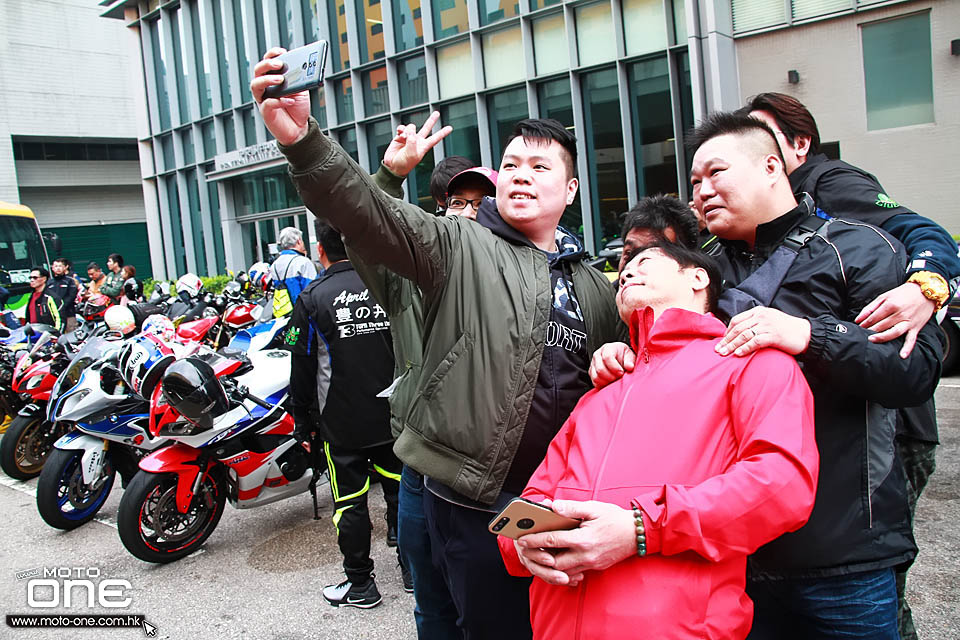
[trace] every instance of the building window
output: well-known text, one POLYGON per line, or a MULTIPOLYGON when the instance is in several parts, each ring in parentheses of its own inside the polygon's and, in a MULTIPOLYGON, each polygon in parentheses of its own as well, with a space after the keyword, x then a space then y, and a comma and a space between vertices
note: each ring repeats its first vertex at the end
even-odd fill
POLYGON ((417 57, 400 60, 397 64, 401 106, 408 107, 428 102, 428 94, 426 68, 424 56, 417 57))
POLYGON ((672 0, 674 36, 675 38, 674 44, 686 44, 688 36, 686 21, 685 0, 672 0))
MULTIPOLYGON (((542 83, 537 86, 540 117, 556 119, 575 135, 574 119, 570 81, 567 77, 542 83)), ((566 208, 559 223, 566 229, 576 234, 583 240, 583 220, 580 199, 580 191, 579 189, 573 203, 566 208)))
POLYGON ((244 130, 245 146, 253 145, 257 143, 256 128, 256 123, 254 114, 252 108, 247 108, 239 111, 244 130))
POLYGON ((326 109, 325 94, 323 86, 318 87, 320 88, 310 91, 311 105, 311 113, 321 129, 326 129, 328 126, 326 109))
POLYGON ((616 49, 611 9, 610 3, 604 2, 590 5, 577 6, 575 11, 578 55, 579 59, 579 66, 585 66, 613 60, 616 56, 616 49))
POLYGON ((561 3, 563 0, 530 0, 530 10, 533 11, 550 6, 561 3))
POLYGON ((535 66, 537 75, 543 75, 569 69, 569 50, 567 42, 564 13, 556 13, 541 19, 533 21, 532 26, 535 66))
POLYGON ((391 3, 393 10, 395 44, 398 52, 402 52, 423 44, 423 30, 420 0, 396 0, 391 3))
POLYGON ((621 123, 617 75, 616 69, 609 69, 585 74, 581 77, 584 100, 584 116, 587 130, 584 134, 590 176, 591 198, 596 245, 587 249, 596 252, 609 240, 619 235, 620 229, 618 216, 627 210, 627 193, 624 166, 623 134, 621 123))
POLYGON ((176 175, 171 175, 165 178, 167 201, 172 240, 172 247, 174 255, 174 271, 178 274, 183 274, 187 271, 180 203, 176 175))
POLYGON ((444 47, 436 49, 436 57, 441 100, 473 92, 475 87, 473 60, 470 41, 465 40, 444 47))
POLYGON ((488 88, 523 81, 525 75, 524 54, 519 26, 489 32, 482 35, 482 43, 485 81, 488 88))
POLYGON ((189 74, 186 68, 186 62, 183 56, 181 45, 187 40, 179 8, 170 12, 173 56, 179 109, 179 124, 185 124, 191 121, 191 117, 188 102, 186 78, 189 74))
POLYGON ((529 113, 525 87, 520 87, 515 89, 492 94, 487 97, 487 109, 489 117, 491 148, 491 155, 494 164, 498 166, 503 153, 505 140, 512 133, 515 123, 530 116, 529 113))
POLYGON ((786 23, 786 6, 783 0, 732 0, 732 17, 734 33, 740 33, 786 23))
POLYGON ((201 117, 209 116, 212 110, 212 99, 210 85, 211 62, 210 41, 207 31, 204 27, 199 15, 198 2, 194 0, 188 4, 191 26, 193 46, 193 56, 196 64, 197 74, 197 87, 201 117))
MULTIPOLYGON (((250 60, 247 53, 245 40, 247 31, 244 27, 244 22, 252 30, 254 22, 248 14, 246 2, 233 6, 234 26, 238 65, 240 72, 240 84, 241 102, 245 102, 251 99, 249 85, 255 61, 250 60)), ((228 108, 233 102, 229 101, 224 103, 224 108, 228 108)))
POLYGON ((353 121, 355 117, 354 112, 352 89, 352 79, 348 76, 335 82, 336 104, 337 115, 339 124, 353 121))
POLYGON ((311 43, 319 39, 319 26, 317 14, 317 0, 301 0, 301 7, 303 19, 304 39, 304 43, 311 43))
POLYGON ((328 14, 331 40, 329 51, 334 72, 350 69, 349 50, 347 40, 347 26, 345 12, 345 0, 327 0, 328 14))
POLYGON ((360 36, 359 41, 360 57, 361 63, 370 62, 374 60, 381 59, 385 56, 382 26, 382 8, 380 3, 373 4, 366 0, 355 0, 355 6, 357 22, 357 31, 360 36))
POLYGON ((481 24, 485 26, 494 22, 519 15, 519 3, 514 0, 478 0, 481 24))
POLYGON ((180 132, 180 138, 184 159, 184 164, 192 164, 196 161, 195 152, 195 148, 193 142, 192 129, 188 128, 185 130, 180 132))
POLYGON ((160 148, 162 160, 162 171, 169 171, 176 168, 175 155, 173 145, 172 135, 168 134, 158 138, 160 144, 160 148))
POLYGON ((861 25, 868 130, 885 129, 934 122, 930 21, 929 12, 900 18, 861 25))
POLYGON ((367 136, 369 163, 369 172, 374 175, 379 168, 383 155, 390 143, 393 137, 394 130, 390 120, 386 119, 372 123, 367 126, 367 136))
POLYGON ((365 116, 368 117, 384 113, 389 112, 389 97, 388 92, 386 68, 382 66, 363 72, 362 77, 365 116))
POLYGON ((224 131, 225 146, 225 150, 229 152, 235 150, 237 147, 236 134, 233 113, 222 116, 222 123, 224 131))
POLYGON ((851 4, 850 0, 792 0, 792 10, 793 20, 801 20, 829 14, 840 11, 851 9, 851 4))
POLYGON ((628 70, 631 112, 638 190, 640 196, 659 194, 679 194, 676 165, 676 151, 667 60, 664 55, 656 58, 631 64, 628 70))
POLYGON ((277 0, 277 13, 279 24, 279 28, 280 46, 288 50, 296 47, 295 40, 293 18, 293 4, 294 0, 277 0))
POLYGON ((341 146, 355 161, 359 163, 357 137, 355 129, 352 126, 348 128, 340 130, 337 134, 337 137, 341 146))
MULTIPOLYGON (((220 216, 220 210, 219 195, 217 183, 213 183, 202 180, 203 188, 206 188, 209 198, 209 216, 214 244, 215 256, 215 260, 214 271, 219 272, 226 269, 226 264, 221 221, 220 216)), ((204 167, 204 172, 207 173, 214 171, 214 165, 211 164, 204 167)))
MULTIPOLYGON (((426 211, 432 213, 436 210, 437 206, 430 192, 430 180, 435 166, 433 153, 427 153, 421 161, 407 177, 406 185, 409 201, 419 206, 426 211)), ((429 111, 423 110, 401 114, 401 121, 405 123, 414 123, 419 125, 426 121, 429 115, 429 111)))
POLYGON ((444 105, 439 108, 442 123, 453 126, 453 131, 444 140, 445 156, 458 155, 464 156, 478 164, 481 157, 475 99, 471 98, 465 101, 444 105))
POLYGON ((203 231, 199 187, 197 181, 197 173, 195 169, 191 169, 185 173, 185 179, 187 186, 188 203, 190 209, 189 213, 192 229, 192 238, 197 274, 202 275, 208 274, 207 258, 204 243, 206 235, 203 231))
POLYGON ((623 25, 627 56, 649 53, 665 49, 667 45, 667 36, 663 0, 623 0, 623 25))
POLYGON ((466 0, 430 0, 433 17, 435 37, 437 40, 468 31, 468 12, 466 0))
POLYGON ((148 28, 153 60, 156 91, 155 102, 157 106, 159 123, 161 130, 169 129, 171 125, 169 105, 169 99, 166 86, 166 79, 168 66, 165 54, 163 31, 158 20, 148 22, 148 28))
POLYGON ((204 159, 212 159, 216 154, 216 143, 214 122, 211 120, 200 123, 203 153, 204 159))
POLYGON ((229 64, 226 49, 226 43, 224 32, 221 3, 216 0, 212 4, 212 10, 214 25, 214 34, 213 39, 216 44, 217 57, 219 72, 219 82, 221 101, 223 108, 228 108, 232 101, 231 97, 229 64))

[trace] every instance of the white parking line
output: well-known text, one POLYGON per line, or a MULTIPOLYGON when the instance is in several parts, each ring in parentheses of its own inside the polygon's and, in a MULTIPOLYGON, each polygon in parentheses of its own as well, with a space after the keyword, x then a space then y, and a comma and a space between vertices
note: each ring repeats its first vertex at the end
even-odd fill
MULTIPOLYGON (((24 481, 13 479, 0 473, 0 484, 14 490, 31 496, 36 497, 36 490, 35 486, 31 485, 24 481)), ((105 516, 96 516, 93 520, 116 529, 117 527, 115 522, 105 516)))

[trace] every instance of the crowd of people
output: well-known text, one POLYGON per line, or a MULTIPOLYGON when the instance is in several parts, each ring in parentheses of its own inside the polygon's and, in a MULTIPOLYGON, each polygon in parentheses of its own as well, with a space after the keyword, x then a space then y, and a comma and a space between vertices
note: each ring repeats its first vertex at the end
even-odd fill
MULTIPOLYGON (((142 298, 142 285, 136 277, 136 268, 132 265, 125 264, 122 255, 112 252, 106 259, 108 274, 104 274, 98 263, 90 262, 87 266, 87 280, 83 283, 74 272, 71 260, 58 256, 50 265, 50 272, 42 265, 33 266, 29 276, 29 284, 32 290, 24 315, 23 322, 47 324, 65 332, 74 330, 78 326, 77 316, 84 304, 91 300, 100 302, 102 306, 117 304, 125 305, 142 298)), ((10 292, 0 286, 0 309, 7 301, 10 292)), ((18 326, 18 322, 5 312, 3 321, 10 326, 18 326)))
POLYGON ((587 263, 581 241, 558 224, 578 191, 576 137, 556 120, 530 118, 516 123, 496 171, 456 156, 437 163, 430 182, 437 211, 425 211, 402 200, 404 178, 452 129, 435 129, 440 114, 399 128, 373 177, 361 169, 311 118, 308 94, 263 99, 264 88, 282 81, 274 48, 257 64, 251 89, 304 203, 316 215, 321 274, 309 262, 301 235, 281 236, 284 251, 274 265, 292 311, 286 342, 295 354, 290 390, 297 433, 310 452, 327 457, 345 580, 321 591, 332 606, 374 607, 382 600, 370 555, 369 468, 379 475, 387 505, 388 544, 397 546, 405 590, 413 590, 419 638, 916 638, 904 590, 907 570, 918 552, 912 526, 916 501, 934 468, 938 434, 932 396, 939 378, 942 341, 936 319, 960 273, 956 244, 943 228, 893 200, 870 173, 820 154, 818 125, 804 105, 786 94, 761 93, 739 111, 710 114, 690 134, 692 203, 664 195, 643 198, 625 215, 619 277, 613 285, 587 263), (544 505, 578 526, 508 538, 490 533, 487 526, 518 496, 544 505))

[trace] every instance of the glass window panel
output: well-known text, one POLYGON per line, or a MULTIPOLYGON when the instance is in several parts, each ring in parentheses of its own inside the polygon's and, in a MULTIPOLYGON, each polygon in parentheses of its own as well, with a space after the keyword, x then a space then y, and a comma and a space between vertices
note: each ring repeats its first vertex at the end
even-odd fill
POLYGON ((929 12, 862 26, 862 36, 868 131, 930 122, 934 122, 930 21, 929 12))
POLYGON ((564 0, 530 0, 530 10, 533 11, 560 3, 564 0))
POLYGON ((311 43, 319 39, 319 25, 317 15, 317 10, 318 0, 300 0, 303 19, 304 39, 304 43, 311 43))
POLYGON ((372 175, 378 170, 384 153, 393 138, 393 128, 390 120, 386 119, 372 123, 367 126, 367 135, 369 163, 370 164, 369 171, 372 175))
POLYGON ((256 223, 246 223, 241 225, 241 229, 242 243, 244 251, 244 264, 249 265, 261 259, 258 252, 256 237, 256 223))
POLYGON ((270 245, 276 243, 276 231, 275 224, 273 219, 257 221, 260 238, 260 251, 264 261, 273 254, 270 245))
POLYGON ((437 40, 468 31, 468 13, 466 0, 430 0, 434 23, 434 33, 437 40))
POLYGON ((294 0, 277 0, 277 11, 279 27, 280 46, 288 50, 294 48, 295 44, 293 17, 293 6, 294 0))
POLYGON ((423 44, 423 30, 420 0, 397 0, 392 2, 396 49, 401 52, 423 44))
POLYGON ((674 21, 674 26, 675 44, 686 44, 688 36, 686 21, 685 0, 672 0, 673 15, 674 21))
POLYGON ((165 179, 166 185, 168 210, 172 237, 172 246, 174 254, 174 269, 177 274, 185 274, 187 270, 181 214, 176 176, 172 175, 165 179))
MULTIPOLYGON (((685 132, 690 130, 695 126, 689 58, 689 52, 685 50, 678 54, 678 66, 681 70, 680 87, 681 120, 680 131, 685 132)), ((684 180, 681 190, 684 194, 688 194, 689 179, 693 153, 687 153, 684 180)))
POLYGON ((525 87, 518 88, 494 94, 487 96, 487 106, 490 125, 491 152, 495 164, 499 164, 503 151, 505 140, 519 120, 529 117, 525 87))
POLYGON ((338 131, 337 137, 342 148, 357 162, 359 162, 358 148, 356 130, 352 127, 338 131))
POLYGON ((801 20, 850 9, 851 5, 850 0, 792 0, 792 12, 794 20, 801 20))
POLYGON ((181 146, 183 151, 184 159, 184 164, 190 164, 194 163, 196 159, 193 141, 192 131, 188 129, 180 133, 181 146))
POLYGON ((158 117, 161 130, 169 129, 171 125, 168 94, 166 86, 167 64, 164 53, 165 49, 164 44, 163 31, 160 27, 159 21, 155 20, 148 23, 154 67, 156 90, 155 102, 158 109, 158 117))
POLYGON ((355 7, 357 19, 357 31, 360 36, 359 43, 361 63, 383 58, 385 54, 384 47, 382 12, 382 6, 379 0, 355 0, 355 7))
POLYGON ((733 26, 735 34, 780 24, 786 23, 786 6, 783 0, 732 0, 732 12, 733 26))
POLYGON ((221 101, 224 108, 230 107, 232 101, 230 85, 229 66, 226 50, 226 41, 224 35, 224 31, 222 14, 222 10, 220 2, 215 0, 212 4, 212 9, 214 25, 214 34, 213 39, 216 44, 217 59, 219 74, 219 81, 221 101))
POLYGON ((590 197, 593 211, 593 224, 595 232, 596 246, 588 248, 595 253, 609 240, 619 235, 620 227, 617 217, 628 209, 623 145, 616 69, 612 68, 583 75, 581 80, 584 99, 584 114, 586 125, 585 139, 591 187, 590 197))
POLYGON ((167 171, 176 168, 175 157, 173 145, 172 136, 168 134, 160 137, 159 139, 161 148, 162 164, 163 171, 167 171))
POLYGON ((212 120, 201 123, 201 134, 204 159, 208 159, 213 158, 216 154, 216 148, 215 129, 214 122, 212 120))
POLYGON ((198 2, 195 0, 190 2, 188 6, 192 24, 193 56, 196 62, 197 72, 197 87, 201 117, 209 115, 212 110, 212 100, 210 86, 211 60, 210 41, 209 36, 201 23, 199 11, 198 2))
POLYGON ((556 13, 541 19, 536 20, 532 23, 535 64, 537 74, 541 75, 562 70, 569 68, 569 51, 567 43, 564 17, 563 13, 556 13))
POLYGON ((605 2, 577 7, 575 11, 578 55, 579 59, 579 66, 585 66, 613 60, 616 54, 611 8, 609 3, 605 2))
POLYGON ((329 54, 331 58, 332 66, 334 72, 345 70, 350 68, 349 52, 347 38, 347 27, 345 11, 345 0, 327 0, 328 20, 333 41, 329 43, 329 54))
POLYGON ((196 170, 192 169, 185 174, 188 191, 189 215, 192 228, 192 242, 198 275, 208 275, 207 260, 202 223, 202 215, 199 190, 196 170))
POLYGON ((328 127, 324 88, 322 86, 317 89, 311 91, 311 113, 321 129, 325 129, 328 127))
POLYGON ((335 82, 336 106, 339 123, 349 122, 354 120, 354 112, 352 92, 352 79, 348 76, 335 82))
MULTIPOLYGON (((237 54, 237 59, 239 60, 241 101, 245 102, 251 99, 249 85, 255 61, 249 59, 246 49, 245 36, 247 32, 244 27, 245 22, 251 30, 254 26, 254 20, 248 14, 246 2, 233 6, 234 26, 237 54)), ((227 102, 225 108, 233 103, 227 102)))
MULTIPOLYGON (((541 117, 555 119, 576 135, 572 103, 570 80, 565 77, 560 79, 542 83, 537 87, 540 112, 541 117)), ((566 208, 561 218, 560 223, 563 227, 578 235, 582 241, 584 236, 583 227, 583 221, 579 189, 573 203, 566 208)))
POLYGON ((473 62, 470 41, 466 40, 436 49, 440 93, 441 99, 444 99, 473 92, 475 88, 473 62))
POLYGON ((478 0, 481 25, 487 25, 495 22, 501 20, 519 15, 519 3, 514 0, 478 0))
POLYGON ((253 74, 252 67, 260 59, 267 49, 266 38, 263 0, 253 0, 254 12, 254 22, 256 30, 257 40, 257 50, 251 55, 251 79, 253 74))
POLYGON ((389 102, 386 67, 378 67, 362 73, 362 80, 365 114, 367 117, 388 112, 389 110, 389 102))
POLYGON ((232 114, 228 114, 222 118, 225 140, 225 147, 226 151, 232 151, 237 148, 236 131, 235 132, 234 118, 232 114))
POLYGON ((672 194, 679 195, 676 165, 676 151, 667 60, 665 56, 630 64, 629 70, 629 86, 639 195, 672 194))
POLYGON ((483 34, 482 43, 484 70, 486 86, 491 87, 522 81, 525 77, 524 54, 521 41, 521 32, 519 26, 483 34))
POLYGON ((428 92, 425 60, 423 56, 398 61, 398 75, 400 86, 400 96, 401 106, 407 107, 428 102, 428 92))
POLYGON ((441 114, 441 123, 453 126, 453 131, 444 140, 445 156, 461 155, 477 161, 481 158, 476 108, 475 100, 473 98, 460 102, 441 106, 439 110, 441 114))
POLYGON ((187 92, 187 75, 186 62, 181 49, 181 43, 187 40, 184 31, 184 25, 180 15, 180 8, 170 12, 173 51, 179 110, 179 124, 190 122, 190 115, 187 92))
MULTIPOLYGON (((219 193, 217 183, 206 182, 204 179, 203 183, 208 191, 210 208, 209 215, 214 243, 215 255, 215 261, 214 268, 218 273, 226 269, 225 253, 223 243, 222 225, 220 215, 219 193)), ((205 172, 210 172, 214 170, 212 163, 204 168, 205 172)))
POLYGON ((663 0, 623 0, 623 24, 627 55, 637 55, 665 49, 667 45, 667 36, 663 0))
MULTIPOLYGON (((436 211, 437 204, 431 196, 429 188, 431 176, 435 166, 433 153, 428 153, 407 177, 406 184, 409 202, 416 204, 426 211, 432 213, 436 211)), ((423 110, 401 114, 401 121, 405 123, 414 123, 419 124, 425 122, 429 115, 429 111, 423 110)))
POLYGON ((252 109, 248 109, 240 111, 244 132, 245 146, 253 145, 257 143, 255 117, 252 109))

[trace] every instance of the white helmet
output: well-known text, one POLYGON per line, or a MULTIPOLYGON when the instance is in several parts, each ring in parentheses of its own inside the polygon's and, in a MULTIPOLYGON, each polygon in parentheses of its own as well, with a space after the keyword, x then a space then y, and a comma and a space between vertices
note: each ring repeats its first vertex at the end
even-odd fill
POLYGON ((119 305, 115 305, 108 308, 104 315, 104 320, 107 326, 112 330, 118 331, 124 335, 129 334, 135 330, 136 324, 133 314, 126 306, 119 305))
POLYGON ((171 319, 161 314, 153 314, 146 318, 142 326, 142 333, 155 335, 167 342, 172 341, 176 335, 176 331, 173 323, 171 319))
POLYGON ((191 297, 196 297, 203 289, 203 284, 200 278, 196 274, 188 273, 179 278, 175 285, 175 289, 178 294, 186 293, 191 297))
POLYGON ((248 272, 249 278, 252 285, 265 291, 272 279, 270 273, 270 265, 263 261, 252 264, 248 272))

